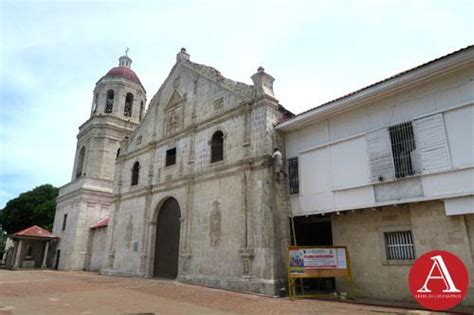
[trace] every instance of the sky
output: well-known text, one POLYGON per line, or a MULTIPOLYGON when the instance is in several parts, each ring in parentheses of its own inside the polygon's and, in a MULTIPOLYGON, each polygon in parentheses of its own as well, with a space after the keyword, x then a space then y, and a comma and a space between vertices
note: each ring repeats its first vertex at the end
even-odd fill
POLYGON ((118 65, 118 59, 129 46, 129 55, 133 60, 132 68, 139 76, 147 92, 147 100, 152 99, 174 64, 176 53, 185 46, 193 62, 214 66, 227 78, 251 84, 251 77, 260 65, 275 78, 274 91, 281 104, 296 114, 383 79, 474 43, 474 0, 421 1, 383 0, 333 1, 232 1, 124 1, 18 1, 0 0, 0 209, 10 199, 41 184, 49 183, 59 187, 70 182, 78 127, 89 118, 95 83, 111 68, 118 65))

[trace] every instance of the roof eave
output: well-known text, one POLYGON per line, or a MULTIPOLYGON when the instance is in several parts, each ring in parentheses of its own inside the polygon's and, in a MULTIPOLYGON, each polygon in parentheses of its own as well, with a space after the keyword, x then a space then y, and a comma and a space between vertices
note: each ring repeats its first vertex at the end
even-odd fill
POLYGON ((146 94, 146 90, 141 82, 141 81, 138 77, 138 81, 135 81, 122 76, 107 76, 107 74, 103 76, 96 82, 96 87, 103 79, 107 78, 118 79, 123 79, 132 82, 136 84, 139 84, 141 88, 142 88, 144 93, 146 94))
POLYGON ((20 235, 10 235, 11 239, 31 239, 44 240, 48 240, 59 239, 59 237, 55 236, 38 236, 20 235))

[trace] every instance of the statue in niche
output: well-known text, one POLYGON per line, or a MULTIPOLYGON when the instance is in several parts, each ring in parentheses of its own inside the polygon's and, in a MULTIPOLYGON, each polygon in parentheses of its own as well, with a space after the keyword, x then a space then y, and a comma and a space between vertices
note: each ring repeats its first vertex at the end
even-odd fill
POLYGON ((248 259, 244 259, 243 262, 243 274, 245 275, 249 275, 250 273, 250 261, 248 259))
POLYGON ((211 211, 210 218, 210 245, 213 246, 218 246, 219 244, 220 239, 221 235, 221 213, 219 207, 219 202, 214 200, 213 205, 213 210, 211 211))

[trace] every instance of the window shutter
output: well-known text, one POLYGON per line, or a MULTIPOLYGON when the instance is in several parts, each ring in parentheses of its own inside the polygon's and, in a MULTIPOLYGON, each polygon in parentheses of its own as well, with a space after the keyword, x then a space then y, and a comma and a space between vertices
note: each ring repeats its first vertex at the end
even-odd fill
POLYGON ((420 160, 422 171, 431 171, 450 168, 451 166, 451 162, 445 130, 444 122, 442 114, 437 114, 419 119, 414 121, 416 146, 420 160))
POLYGON ((395 179, 395 173, 392 155, 390 134, 388 129, 382 129, 366 134, 370 171, 370 182, 379 182, 379 176, 383 180, 395 179))

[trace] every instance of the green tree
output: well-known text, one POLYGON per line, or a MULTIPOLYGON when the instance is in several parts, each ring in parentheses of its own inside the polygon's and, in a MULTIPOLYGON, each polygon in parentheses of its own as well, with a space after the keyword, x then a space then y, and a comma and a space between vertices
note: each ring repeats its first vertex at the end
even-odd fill
POLYGON ((0 255, 1 257, 1 252, 3 252, 5 248, 5 245, 7 237, 6 233, 0 226, 0 255))
POLYGON ((45 184, 37 187, 30 191, 21 194, 16 198, 10 200, 0 212, 0 225, 7 233, 11 234, 33 225, 37 225, 46 229, 51 230, 53 224, 56 205, 56 199, 59 189, 49 184, 45 184))

